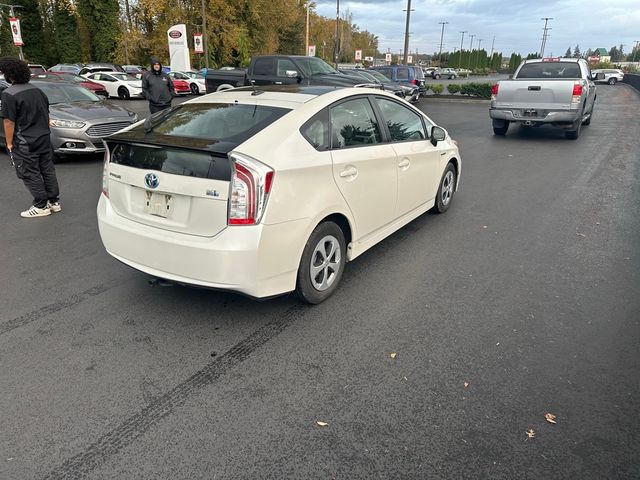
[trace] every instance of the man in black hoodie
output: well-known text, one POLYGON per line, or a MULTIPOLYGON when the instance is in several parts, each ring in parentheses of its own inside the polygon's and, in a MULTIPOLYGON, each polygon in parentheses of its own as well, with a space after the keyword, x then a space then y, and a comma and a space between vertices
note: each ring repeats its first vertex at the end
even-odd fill
POLYGON ((143 93, 149 104, 150 113, 153 114, 157 112, 171 107, 171 102, 174 95, 174 87, 171 78, 162 71, 162 66, 157 57, 151 57, 151 70, 144 75, 142 79, 142 87, 143 93))

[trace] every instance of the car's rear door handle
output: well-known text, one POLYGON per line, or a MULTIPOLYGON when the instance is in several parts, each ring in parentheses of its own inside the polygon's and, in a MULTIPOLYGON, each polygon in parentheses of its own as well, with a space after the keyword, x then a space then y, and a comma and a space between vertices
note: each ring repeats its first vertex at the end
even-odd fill
POLYGON ((343 178, 353 177, 358 174, 357 173, 357 169, 354 167, 349 167, 339 173, 339 176, 343 178))
POLYGON ((398 162, 398 167, 401 169, 406 169, 410 166, 410 162, 408 158, 404 158, 399 164, 398 162))
POLYGON ((275 81, 274 84, 277 85, 281 85, 284 83, 280 81, 275 81))

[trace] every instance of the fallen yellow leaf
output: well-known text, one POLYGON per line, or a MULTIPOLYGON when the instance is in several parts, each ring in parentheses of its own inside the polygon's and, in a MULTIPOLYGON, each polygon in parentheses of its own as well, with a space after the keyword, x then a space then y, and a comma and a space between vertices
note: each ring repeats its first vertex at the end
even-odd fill
POLYGON ((464 386, 466 389, 469 385, 469 383, 468 382, 464 382, 464 386))
POLYGON ((554 420, 556 419, 556 415, 550 413, 546 413, 545 415, 545 419, 550 423, 554 424, 558 423, 554 420))
POLYGON ((328 423, 320 421, 318 421, 316 422, 318 426, 324 427, 328 426, 328 423))
POLYGON ((390 352, 390 357, 393 359, 395 359, 397 355, 397 353, 396 352, 392 352, 391 354, 390 352))
POLYGON ((529 439, 530 438, 534 438, 535 436, 535 431, 533 429, 529 429, 526 433, 529 439))

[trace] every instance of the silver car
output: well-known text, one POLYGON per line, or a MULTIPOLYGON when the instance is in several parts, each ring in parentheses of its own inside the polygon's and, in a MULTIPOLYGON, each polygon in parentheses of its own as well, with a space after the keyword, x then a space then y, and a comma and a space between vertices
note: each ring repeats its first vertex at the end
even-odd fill
MULTIPOLYGON (((138 121, 137 114, 123 107, 104 101, 87 89, 68 82, 53 81, 30 81, 33 85, 41 89, 47 96, 50 106, 50 119, 51 139, 55 154, 61 155, 104 152, 102 139, 138 121)), ((4 130, 0 128, 0 141, 6 145, 4 130)), ((10 86, 5 82, 0 82, 0 92, 10 86)))
POLYGON ((604 73, 604 78, 593 80, 597 83, 607 83, 610 85, 614 85, 618 82, 623 81, 624 77, 624 71, 617 69, 595 69, 591 71, 594 78, 599 73, 604 73))

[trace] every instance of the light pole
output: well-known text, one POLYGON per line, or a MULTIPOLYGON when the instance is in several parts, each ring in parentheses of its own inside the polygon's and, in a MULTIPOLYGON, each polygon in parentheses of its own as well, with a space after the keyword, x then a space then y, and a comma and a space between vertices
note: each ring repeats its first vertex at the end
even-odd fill
POLYGON ((441 36, 440 44, 439 59, 439 65, 437 66, 441 67, 442 65, 442 56, 441 58, 443 43, 443 37, 445 25, 449 23, 450 22, 437 22, 442 25, 441 36))
POLYGON ((458 68, 462 68, 462 64, 463 48, 463 42, 465 33, 469 33, 466 31, 460 31, 460 32, 462 35, 461 40, 460 55, 458 68))
MULTIPOLYGON (((10 16, 15 19, 15 13, 14 9, 17 8, 24 8, 24 7, 20 5, 6 4, 0 4, 0 6, 5 6, 10 8, 10 16)), ((19 56, 20 60, 24 60, 24 57, 23 50, 21 45, 18 46, 19 50, 19 56)))
POLYGON ((634 54, 632 59, 632 63, 635 64, 636 55, 638 50, 638 48, 640 44, 640 40, 634 42, 636 43, 634 50, 634 54))
POLYGON ((336 15, 336 24, 335 37, 334 60, 336 70, 338 68, 339 46, 339 0, 337 0, 336 15))
POLYGON ((480 51, 480 46, 483 39, 478 39, 478 52, 475 58, 474 67, 474 69, 477 68, 477 63, 479 59, 480 51))
POLYGON ((410 12, 412 11, 411 6, 411 0, 407 0, 406 19, 406 24, 404 44, 404 55, 403 62, 406 66, 408 64, 409 46, 409 38, 410 32, 409 34, 410 20, 410 12))
POLYGON ((545 21, 545 23, 543 31, 543 35, 540 54, 540 58, 544 58, 544 51, 546 46, 547 34, 548 29, 547 26, 549 20, 553 20, 553 17, 543 17, 540 19, 545 21))
POLYGON ((209 61, 208 46, 206 26, 206 15, 205 0, 201 0, 202 18, 202 28, 203 26, 202 32, 203 38, 202 36, 204 50, 205 62, 205 68, 209 69, 209 61))
POLYGON ((471 39, 470 46, 469 60, 468 65, 469 70, 471 68, 471 64, 472 48, 473 40, 476 35, 470 35, 471 39))

